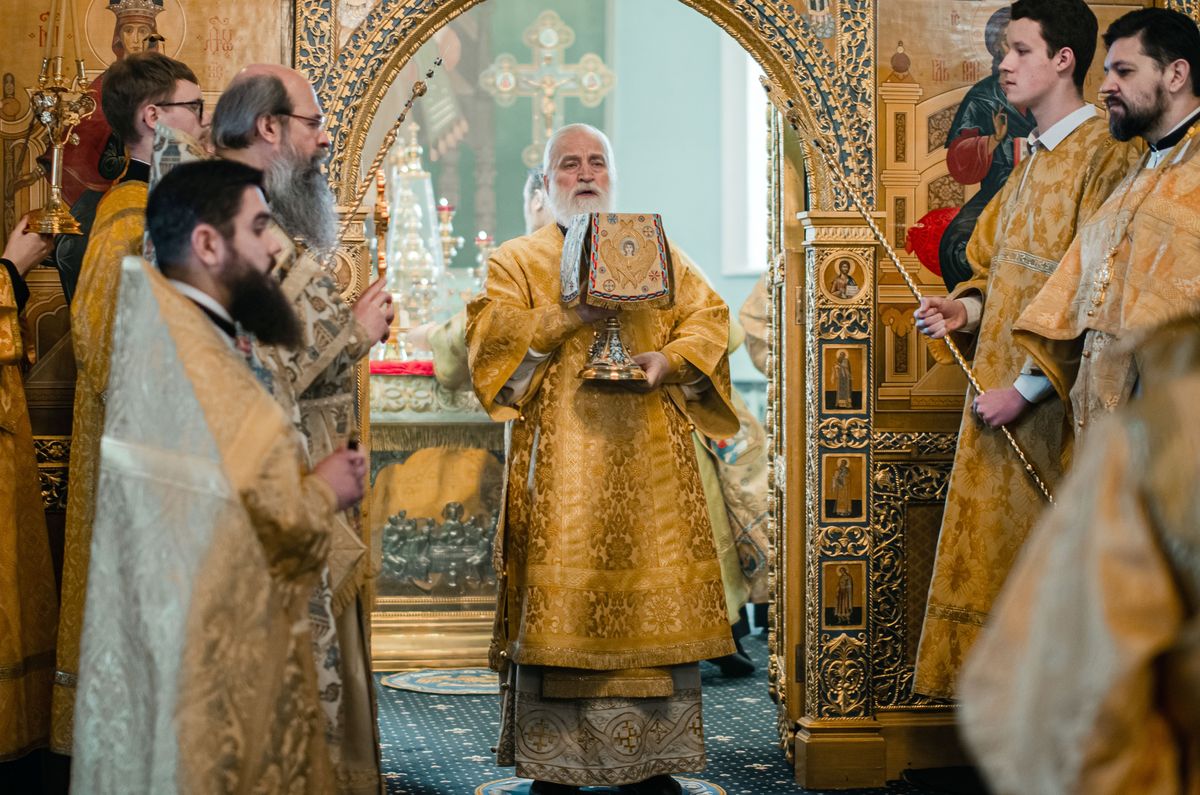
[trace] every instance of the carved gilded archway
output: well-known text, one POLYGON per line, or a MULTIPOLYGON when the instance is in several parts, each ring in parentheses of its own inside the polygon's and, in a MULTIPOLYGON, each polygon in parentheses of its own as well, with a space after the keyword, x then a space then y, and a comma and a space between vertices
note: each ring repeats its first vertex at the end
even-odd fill
MULTIPOLYGON (((796 750, 798 780, 818 785, 808 768, 831 767, 825 762, 806 759, 801 744, 865 729, 879 739, 871 691, 871 641, 866 623, 849 631, 826 632, 816 620, 823 561, 854 556, 865 578, 870 565, 866 492, 862 500, 864 515, 854 526, 841 528, 847 544, 831 545, 818 507, 823 478, 820 462, 835 450, 862 460, 865 479, 870 453, 872 403, 864 398, 852 417, 826 418, 817 393, 824 372, 820 354, 826 344, 844 342, 857 351, 864 379, 871 368, 875 242, 850 207, 850 200, 817 157, 806 158, 807 191, 783 191, 781 179, 786 122, 798 125, 802 141, 819 136, 840 166, 841 176, 872 206, 875 200, 875 0, 817 0, 797 4, 759 0, 680 0, 718 24, 759 62, 772 86, 770 97, 781 112, 773 121, 774 163, 770 289, 775 319, 768 425, 773 441, 772 508, 777 539, 773 583, 776 605, 769 675, 779 707, 780 742, 790 758, 796 750), (812 276, 843 256, 862 264, 862 291, 854 302, 839 302, 820 293, 812 276), (846 431, 840 438, 829 436, 831 422, 846 431), (803 212, 803 223, 783 224, 803 212)), ((390 85, 419 48, 441 27, 484 0, 381 0, 353 32, 339 31, 334 0, 296 0, 295 65, 311 77, 328 117, 332 142, 331 177, 344 203, 353 200, 363 162, 376 154, 364 151, 366 137, 390 85)), ((883 773, 883 764, 866 763, 867 784, 883 773)), ((840 752, 858 755, 862 746, 835 741, 840 752)))
MULTIPOLYGON (((758 61, 779 95, 772 98, 784 109, 790 100, 807 135, 828 140, 847 177, 870 203, 874 196, 874 43, 872 33, 874 0, 845 0, 836 6, 840 18, 834 35, 820 38, 805 14, 798 12, 795 3, 754 0, 680 0, 717 23, 758 61)), ((484 0, 381 0, 340 48, 333 0, 299 0, 296 4, 295 64, 311 76, 330 119, 329 132, 333 142, 331 175, 345 199, 353 194, 362 158, 365 138, 387 88, 411 57, 440 27, 484 0)), ((811 172, 812 209, 843 210, 850 206, 818 164, 811 172)))

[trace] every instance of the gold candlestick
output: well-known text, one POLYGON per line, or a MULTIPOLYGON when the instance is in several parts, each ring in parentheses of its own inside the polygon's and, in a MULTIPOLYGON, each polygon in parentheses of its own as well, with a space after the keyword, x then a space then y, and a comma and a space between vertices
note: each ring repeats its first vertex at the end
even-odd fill
POLYGON ((68 79, 62 72, 65 58, 64 36, 68 13, 74 30, 78 29, 73 3, 57 0, 52 5, 49 21, 52 27, 48 32, 47 53, 42 62, 37 89, 31 92, 31 101, 35 120, 46 129, 49 142, 51 168, 49 197, 45 205, 29 214, 29 229, 42 234, 55 235, 62 234, 81 235, 80 225, 71 214, 62 194, 62 169, 64 148, 69 144, 77 144, 79 140, 74 131, 78 124, 96 111, 96 101, 88 92, 84 62, 78 53, 78 33, 74 34, 73 43, 76 71, 74 77, 68 79), (51 33, 55 44, 50 47, 51 33))

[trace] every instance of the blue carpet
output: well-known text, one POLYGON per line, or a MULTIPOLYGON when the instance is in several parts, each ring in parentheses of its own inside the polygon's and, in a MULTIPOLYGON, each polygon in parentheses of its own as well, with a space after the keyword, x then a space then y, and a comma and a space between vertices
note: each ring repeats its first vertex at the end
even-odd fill
MULTIPOLYGON (((523 794, 526 788, 513 782, 498 783, 514 775, 511 768, 496 768, 491 750, 498 738, 499 696, 436 695, 398 690, 381 686, 377 688, 384 774, 389 795, 473 795, 482 785, 494 782, 485 792, 523 794)), ((702 663, 705 733, 709 762, 706 770, 688 777, 711 782, 730 795, 774 795, 778 793, 824 795, 815 790, 803 790, 795 785, 791 767, 777 746, 776 709, 768 694, 766 679, 766 644, 759 635, 742 641, 759 668, 754 676, 741 679, 724 679, 715 667, 702 663)), ((898 781, 885 789, 842 791, 841 795, 877 793, 891 795, 928 795, 924 791, 898 781)))

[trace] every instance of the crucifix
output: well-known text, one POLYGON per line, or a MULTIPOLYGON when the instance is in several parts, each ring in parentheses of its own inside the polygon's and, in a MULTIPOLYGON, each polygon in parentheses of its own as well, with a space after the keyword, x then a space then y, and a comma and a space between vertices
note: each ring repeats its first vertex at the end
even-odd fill
POLYGON ((533 52, 532 63, 523 64, 510 54, 501 54, 480 76, 480 86, 494 97, 500 106, 510 106, 520 97, 532 98, 532 143, 523 150, 523 159, 528 168, 540 165, 544 146, 554 130, 563 124, 563 98, 577 96, 585 107, 596 107, 611 90, 616 78, 597 54, 587 53, 575 64, 564 64, 566 50, 574 43, 575 33, 554 11, 544 11, 526 31, 522 40, 533 52))

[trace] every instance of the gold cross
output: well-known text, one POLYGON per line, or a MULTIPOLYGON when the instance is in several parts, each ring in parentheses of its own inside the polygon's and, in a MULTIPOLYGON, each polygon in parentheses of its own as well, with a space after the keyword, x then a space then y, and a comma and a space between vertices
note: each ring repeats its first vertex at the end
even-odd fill
POLYGON ((627 753, 633 754, 641 744, 641 731, 633 721, 629 720, 624 720, 612 737, 617 743, 625 748, 627 753))
POLYGON ((509 107, 519 98, 532 97, 532 142, 523 152, 523 159, 528 168, 540 165, 545 144, 554 130, 563 125, 563 97, 577 97, 585 107, 596 107, 615 85, 615 75, 594 52, 585 54, 577 64, 564 64, 565 51, 574 43, 575 33, 554 11, 544 11, 524 33, 523 41, 534 53, 532 63, 520 64, 512 54, 502 53, 480 76, 480 86, 494 97, 499 105, 509 107))

